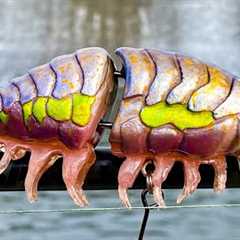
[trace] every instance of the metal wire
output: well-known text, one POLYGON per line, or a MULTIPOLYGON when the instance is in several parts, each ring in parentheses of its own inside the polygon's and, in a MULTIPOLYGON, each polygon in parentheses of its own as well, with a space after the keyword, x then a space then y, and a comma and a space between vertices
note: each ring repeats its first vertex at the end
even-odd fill
MULTIPOLYGON (((152 194, 153 192, 153 186, 152 177, 153 169, 147 167, 153 165, 152 161, 147 161, 149 162, 145 163, 142 169, 142 172, 146 179, 146 189, 141 192, 141 200, 144 208, 145 206, 144 215, 142 221, 138 238, 138 240, 142 240, 143 239, 147 223, 149 217, 150 209, 146 207, 149 207, 149 205, 146 197, 148 193, 152 194)), ((158 206, 155 204, 151 205, 150 206, 158 206)))
POLYGON ((144 207, 139 206, 131 207, 130 209, 122 207, 118 207, 88 208, 76 208, 56 209, 44 209, 40 210, 30 209, 8 210, 0 210, 0 215, 7 214, 33 214, 38 213, 36 214, 43 213, 71 213, 92 212, 99 212, 120 211, 127 211, 131 212, 134 210, 143 210, 147 209, 151 210, 155 210, 160 211, 158 210, 165 211, 174 209, 176 210, 185 209, 189 209, 210 208, 240 208, 240 203, 237 203, 233 204, 213 204, 193 205, 173 205, 167 206, 163 208, 160 208, 156 206, 152 206, 144 207))
POLYGON ((144 214, 140 230, 138 238, 138 240, 142 240, 144 235, 148 219, 150 211, 150 208, 148 207, 157 207, 157 205, 155 204, 149 206, 148 203, 146 196, 149 192, 149 191, 150 190, 146 189, 142 191, 141 196, 142 203, 145 208, 144 213, 144 214))

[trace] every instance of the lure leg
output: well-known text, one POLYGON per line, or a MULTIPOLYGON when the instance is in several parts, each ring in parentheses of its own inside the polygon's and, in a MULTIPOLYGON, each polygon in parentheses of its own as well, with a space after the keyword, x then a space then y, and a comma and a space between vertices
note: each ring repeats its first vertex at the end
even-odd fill
POLYGON ((186 199, 189 195, 195 191, 201 179, 199 171, 199 167, 201 162, 197 159, 193 159, 189 157, 183 155, 182 157, 182 161, 184 165, 184 187, 182 193, 178 196, 177 200, 177 204, 181 203, 184 199, 186 199))
POLYGON ((7 168, 9 165, 11 161, 11 155, 9 151, 5 149, 4 149, 5 151, 0 161, 0 174, 4 172, 7 168))
POLYGON ((227 170, 226 172, 227 166, 226 161, 224 156, 219 156, 219 157, 215 159, 214 163, 211 165, 213 166, 215 171, 214 186, 214 191, 218 192, 222 192, 225 188, 226 183, 227 179, 227 170))
POLYGON ((84 148, 79 150, 70 150, 64 153, 63 166, 63 178, 68 191, 68 192, 73 200, 76 204, 82 207, 88 205, 88 202, 83 192, 82 187, 84 183, 85 178, 90 168, 93 164, 94 163, 96 158, 93 147, 89 144, 84 148))
POLYGON ((16 160, 20 159, 24 157, 27 151, 25 148, 16 146, 17 147, 14 147, 11 151, 11 156, 12 160, 16 160))
POLYGON ((46 149, 46 146, 44 147, 40 146, 32 147, 32 151, 31 156, 29 162, 27 174, 25 181, 25 188, 28 200, 31 202, 33 202, 37 200, 37 191, 38 183, 41 177, 46 170, 53 165, 56 160, 60 157, 59 150, 53 149, 46 149))
POLYGON ((153 194, 155 202, 157 203, 159 207, 164 207, 165 205, 162 194, 162 184, 166 179, 175 162, 175 159, 171 158, 173 157, 169 155, 159 155, 155 157, 154 165, 155 163, 155 168, 154 172, 152 176, 153 186, 153 194))
POLYGON ((118 189, 119 197, 124 206, 128 207, 129 209, 131 206, 131 205, 128 198, 127 192, 128 188, 132 187, 133 184, 136 178, 141 170, 146 159, 144 156, 131 155, 133 156, 128 156, 121 166, 118 175, 118 189))
POLYGON ((203 163, 211 164, 213 167, 215 172, 214 181, 214 191, 217 192, 222 192, 225 188, 226 183, 227 179, 227 166, 225 156, 217 156, 211 159, 207 160, 208 161, 203 163))
POLYGON ((4 153, 4 154, 0 161, 0 174, 6 170, 9 165, 11 161, 12 160, 16 160, 22 158, 26 153, 26 149, 24 147, 17 145, 13 143, 9 143, 5 144, 2 144, 1 148, 4 153))

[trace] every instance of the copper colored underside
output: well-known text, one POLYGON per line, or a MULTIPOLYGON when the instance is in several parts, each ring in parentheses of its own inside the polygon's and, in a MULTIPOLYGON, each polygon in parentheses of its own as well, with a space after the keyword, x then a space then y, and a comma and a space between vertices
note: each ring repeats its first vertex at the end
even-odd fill
POLYGON ((184 175, 184 185, 182 193, 177 197, 177 203, 181 203, 185 199, 192 193, 195 191, 201 178, 199 172, 199 168, 200 164, 211 164, 213 167, 215 172, 214 185, 214 191, 219 192, 224 191, 227 177, 226 172, 226 165, 225 156, 221 155, 212 156, 211 158, 205 158, 205 159, 190 155, 179 152, 172 152, 170 153, 164 153, 155 155, 151 155, 137 154, 128 155, 123 163, 120 168, 118 176, 119 187, 118 188, 119 196, 123 204, 127 207, 131 207, 128 197, 127 192, 128 188, 132 187, 135 180, 138 175, 143 168, 145 163, 150 159, 154 162, 155 167, 154 171, 152 175, 153 191, 154 198, 159 207, 164 207, 165 205, 162 195, 162 184, 166 179, 173 166, 176 161, 179 161, 183 163, 184 175))
POLYGON ((27 175, 25 181, 25 188, 29 201, 32 202, 37 199, 37 186, 40 178, 49 167, 51 167, 58 158, 63 157, 63 179, 67 188, 67 190, 75 203, 81 206, 88 204, 85 195, 83 194, 82 187, 85 178, 89 169, 95 161, 95 154, 92 145, 87 143, 83 148, 75 149, 70 149, 57 139, 42 140, 40 143, 37 139, 22 140, 4 135, 0 135, 0 142, 4 150, 4 154, 0 162, 0 172, 3 172, 8 166, 11 160, 16 160, 23 157, 28 150, 32 153, 29 162, 27 175))

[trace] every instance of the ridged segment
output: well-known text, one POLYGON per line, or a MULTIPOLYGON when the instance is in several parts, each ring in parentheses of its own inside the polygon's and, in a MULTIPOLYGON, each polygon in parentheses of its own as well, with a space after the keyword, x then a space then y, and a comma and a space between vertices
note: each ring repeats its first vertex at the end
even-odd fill
POLYGON ((159 152, 171 151, 177 149, 192 153, 206 156, 223 151, 228 152, 236 136, 236 131, 237 121, 236 116, 240 111, 240 83, 236 78, 233 83, 232 75, 225 72, 214 66, 207 65, 196 59, 172 53, 167 53, 156 50, 142 49, 122 48, 116 51, 123 61, 126 79, 125 94, 112 130, 110 137, 113 152, 119 156, 125 156, 134 152, 144 151, 145 147, 145 139, 148 135, 148 151, 159 152), (142 57, 147 53, 152 60, 155 66, 155 75, 148 74, 153 72, 143 66, 147 63, 142 57), (199 148, 199 142, 205 141, 206 148, 199 148), (131 99, 131 103, 126 101, 131 99), (170 129, 165 127, 170 125, 170 129), (142 139, 138 141, 138 137, 142 139))
POLYGON ((126 80, 125 85, 124 98, 140 95, 147 96, 150 85, 154 78, 156 73, 155 68, 153 61, 147 52, 143 49, 138 49, 123 47, 125 48, 120 48, 116 50, 116 54, 121 57, 122 60, 124 64, 125 76, 126 80))
POLYGON ((208 70, 210 79, 209 83, 193 93, 189 102, 189 108, 193 111, 212 111, 220 105, 227 97, 230 91, 232 81, 231 77, 222 71, 215 67, 209 66, 208 65, 208 70))
POLYGON ((76 57, 78 61, 80 67, 83 73, 83 85, 81 91, 81 93, 89 96, 93 96, 97 94, 97 92, 99 89, 104 80, 103 75, 108 63, 108 54, 104 49, 100 48, 85 48, 87 49, 82 49, 77 51, 76 53, 76 57))
POLYGON ((60 141, 68 147, 81 149, 86 147, 86 144, 96 144, 102 131, 97 128, 99 122, 106 112, 113 87, 113 75, 114 67, 110 57, 105 50, 97 48, 91 49, 84 49, 70 55, 61 56, 54 59, 49 63, 35 68, 31 70, 25 75, 12 80, 10 84, 5 84, 0 87, 0 131, 6 133, 11 137, 29 139, 53 139, 54 144, 60 141), (80 93, 82 89, 84 93, 80 93))
POLYGON ((151 105, 161 101, 165 101, 166 98, 169 93, 169 91, 181 82, 180 73, 178 66, 176 62, 176 58, 174 54, 166 53, 156 50, 148 50, 149 54, 151 55, 156 67, 156 75, 150 87, 148 95, 146 98, 146 104, 151 105))
POLYGON ((228 115, 233 114, 240 113, 240 79, 235 79, 233 83, 233 86, 231 92, 227 98, 214 112, 214 116, 215 118, 219 118, 228 115))
POLYGON ((32 115, 32 111, 33 103, 34 102, 30 101, 22 105, 22 106, 23 115, 25 123, 27 123, 27 122, 31 116, 32 115))
POLYGON ((32 69, 29 72, 32 78, 35 83, 37 90, 37 94, 39 97, 50 96, 52 93, 55 83, 56 79, 54 71, 51 68, 49 64, 45 64, 32 69))
POLYGON ((89 122, 91 115, 91 107, 95 100, 95 97, 93 96, 88 96, 79 94, 75 93, 77 94, 73 94, 73 98, 72 119, 73 122, 80 126, 84 126, 89 122))
POLYGON ((36 97, 37 95, 37 93, 35 85, 29 74, 27 74, 23 76, 15 79, 11 81, 18 87, 20 94, 20 100, 21 104, 25 104, 26 102, 30 101, 36 97))
POLYGON ((19 101, 19 97, 20 99, 18 88, 12 84, 8 84, 8 85, 0 87, 0 94, 2 98, 3 106, 3 108, 9 108, 14 102, 19 101))
POLYGON ((183 104, 187 104, 193 92, 197 89, 208 83, 208 76, 207 67, 199 61, 195 59, 188 57, 181 56, 177 56, 179 67, 181 70, 181 75, 182 79, 181 83, 172 90, 169 94, 167 101, 170 104, 179 103, 183 104))
POLYGON ((52 94, 54 97, 60 99, 67 96, 68 95, 77 92, 79 92, 82 86, 83 82, 83 78, 81 70, 74 55, 65 55, 56 58, 52 60, 50 64, 54 71, 56 75, 56 78, 55 87, 52 94))

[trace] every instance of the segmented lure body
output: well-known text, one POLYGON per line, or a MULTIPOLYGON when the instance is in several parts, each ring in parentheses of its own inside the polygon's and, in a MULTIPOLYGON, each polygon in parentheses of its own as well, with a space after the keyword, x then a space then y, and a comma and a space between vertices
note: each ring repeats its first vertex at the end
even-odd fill
POLYGON ((63 167, 63 175, 65 183, 71 196, 77 204, 83 205, 87 202, 81 191, 81 187, 88 170, 95 160, 95 155, 93 149, 99 138, 101 132, 96 132, 97 127, 99 122, 103 117, 107 110, 111 93, 113 89, 113 64, 106 51, 100 48, 89 48, 80 50, 73 54, 66 55, 55 58, 49 63, 30 70, 26 75, 15 79, 5 86, 0 88, 1 104, 1 110, 0 114, 1 118, 1 141, 5 148, 5 153, 0 164, 1 171, 5 170, 8 164, 11 159, 17 159, 23 156, 27 150, 31 151, 31 155, 28 173, 26 178, 25 187, 30 201, 34 201, 36 197, 37 184, 40 177, 46 169, 52 165, 55 160, 61 156, 64 158, 63 167))
MULTIPOLYGON (((181 202, 196 189, 200 179, 199 169, 200 164, 212 164, 215 171, 214 190, 221 191, 225 188, 226 178, 226 167, 225 156, 230 154, 238 157, 240 153, 240 79, 212 65, 206 64, 196 59, 178 54, 150 49, 118 48, 116 53, 122 59, 125 82, 125 91, 109 138, 113 154, 126 158, 121 167, 118 175, 119 187, 119 196, 125 206, 129 207, 130 203, 127 196, 127 189, 132 186, 137 176, 147 161, 152 160, 155 166, 153 177, 153 191, 154 197, 159 206, 164 206, 161 189, 163 184, 175 161, 183 161, 185 181, 184 189, 178 198, 177 203, 181 202)), ((5 86, 0 87, 0 142, 6 150, 0 162, 0 172, 4 171, 11 160, 19 159, 29 150, 31 154, 25 185, 28 199, 33 202, 37 197, 37 184, 42 174, 61 156, 63 157, 63 178, 69 193, 75 203, 81 206, 87 205, 87 201, 82 189, 85 178, 89 169, 95 161, 94 147, 98 141, 101 133, 97 125, 109 109, 108 104, 114 88, 114 66, 107 52, 100 48, 89 48, 80 50, 73 54, 57 57, 49 63, 33 69, 23 76, 15 79, 5 86)))
POLYGON ((126 206, 130 206, 126 193, 127 188, 131 187, 137 175, 147 160, 152 159, 156 168, 153 176, 154 192, 155 199, 161 207, 165 204, 162 198, 161 189, 162 182, 165 180, 175 161, 183 161, 185 174, 185 183, 183 192, 178 199, 179 203, 195 190, 200 180, 198 168, 201 163, 212 164, 215 170, 215 180, 214 187, 216 191, 221 191, 225 188, 226 172, 225 155, 232 154, 237 156, 239 152, 240 130, 240 80, 214 66, 205 64, 196 59, 172 53, 148 49, 119 48, 116 52, 123 60, 126 82, 124 95, 110 138, 113 154, 126 158, 119 172, 119 189, 120 197, 126 206))
POLYGON ((113 87, 112 78, 112 66, 109 58, 106 52, 101 49, 93 48, 95 49, 88 49, 80 50, 73 54, 58 57, 54 59, 48 64, 30 70, 28 74, 13 80, 6 86, 0 88, 1 104, 0 114, 5 117, 5 123, 3 127, 10 135, 27 138, 40 138, 44 139, 51 138, 57 138, 69 147, 80 148, 86 141, 90 141, 94 136, 97 124, 103 116, 106 110, 101 108, 100 104, 106 102, 113 87))

